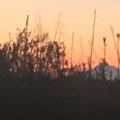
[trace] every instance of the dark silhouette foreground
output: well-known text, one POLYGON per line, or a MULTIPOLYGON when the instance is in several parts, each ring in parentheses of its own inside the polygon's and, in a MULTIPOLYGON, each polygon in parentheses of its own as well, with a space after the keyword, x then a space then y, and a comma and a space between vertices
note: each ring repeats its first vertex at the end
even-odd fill
POLYGON ((31 80, 27 81, 19 80, 11 79, 13 80, 0 80, 0 115, 1 119, 11 118, 14 119, 34 120, 45 119, 51 119, 55 120, 59 119, 66 120, 73 120, 77 119, 82 120, 111 120, 119 118, 120 108, 120 83, 119 81, 111 82, 105 81, 83 80, 79 78, 65 78, 67 79, 47 80, 31 80))
MULTIPOLYGON (((85 63, 75 66, 67 60, 66 55, 64 42, 50 41, 47 33, 39 34, 31 38, 31 34, 27 29, 28 20, 27 19, 26 26, 23 30, 19 30, 15 42, 12 40, 0 47, 0 119, 2 120, 6 119, 25 120, 43 120, 47 119, 58 120, 77 120, 75 119, 84 120, 111 120, 119 118, 120 108, 120 81, 106 81, 106 79, 100 80, 94 80, 88 77, 88 73, 90 72, 85 63)), ((103 75, 102 78, 106 78, 103 75)), ((104 74, 104 70, 102 73, 104 74)))

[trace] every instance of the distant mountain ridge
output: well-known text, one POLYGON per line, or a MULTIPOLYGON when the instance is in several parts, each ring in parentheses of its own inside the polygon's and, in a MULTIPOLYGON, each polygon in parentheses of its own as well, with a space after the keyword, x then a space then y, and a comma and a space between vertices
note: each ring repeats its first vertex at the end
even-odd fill
POLYGON ((118 75, 118 69, 116 67, 109 64, 104 60, 103 60, 95 67, 94 67, 91 73, 93 78, 95 79, 99 79, 99 80, 103 79, 104 76, 106 80, 112 80, 112 81, 116 79, 119 79, 120 77, 118 75))

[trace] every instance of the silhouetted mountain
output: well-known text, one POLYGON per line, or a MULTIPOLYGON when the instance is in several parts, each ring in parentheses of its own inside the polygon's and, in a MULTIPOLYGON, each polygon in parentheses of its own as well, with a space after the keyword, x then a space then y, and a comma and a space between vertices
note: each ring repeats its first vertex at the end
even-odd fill
POLYGON ((106 80, 115 80, 118 76, 118 69, 114 66, 111 65, 106 62, 102 62, 98 64, 92 71, 92 76, 94 79, 98 79, 101 80, 105 77, 106 80))

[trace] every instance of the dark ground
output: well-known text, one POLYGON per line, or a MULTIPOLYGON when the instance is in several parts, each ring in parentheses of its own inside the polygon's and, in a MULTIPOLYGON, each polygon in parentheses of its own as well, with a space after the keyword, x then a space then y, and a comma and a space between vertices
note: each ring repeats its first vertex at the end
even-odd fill
POLYGON ((48 80, 12 80, 0 80, 0 119, 2 120, 11 118, 17 120, 44 120, 48 119, 55 120, 78 120, 76 119, 83 120, 113 120, 120 119, 120 83, 119 81, 113 82, 104 81, 90 80, 80 80, 80 78, 66 78, 68 79, 48 80))

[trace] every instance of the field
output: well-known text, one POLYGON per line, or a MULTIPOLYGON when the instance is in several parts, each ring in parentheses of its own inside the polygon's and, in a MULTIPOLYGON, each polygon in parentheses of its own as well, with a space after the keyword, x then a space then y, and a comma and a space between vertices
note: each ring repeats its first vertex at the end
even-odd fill
POLYGON ((77 120, 75 119, 84 120, 111 120, 119 118, 120 106, 120 82, 116 81, 112 82, 108 81, 86 80, 82 80, 78 77, 74 78, 75 77, 67 78, 62 78, 55 80, 18 80, 14 79, 10 80, 0 80, 0 117, 3 119, 10 118, 18 120, 40 120, 49 119, 56 120, 60 119, 65 120, 77 120))

